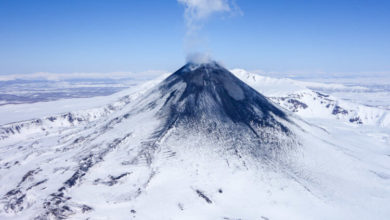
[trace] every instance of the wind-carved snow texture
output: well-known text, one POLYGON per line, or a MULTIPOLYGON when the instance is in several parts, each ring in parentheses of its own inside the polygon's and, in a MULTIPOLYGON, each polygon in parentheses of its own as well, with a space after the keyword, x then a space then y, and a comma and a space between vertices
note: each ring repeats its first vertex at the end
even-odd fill
MULTIPOLYGON (((44 117, 0 126, 0 218, 10 219, 154 219, 284 219, 292 217, 298 219, 330 219, 336 217, 350 219, 360 215, 363 220, 374 211, 378 220, 390 212, 383 208, 389 200, 389 192, 383 187, 388 181, 387 159, 380 156, 362 157, 356 151, 349 142, 333 141, 328 130, 311 125, 283 110, 215 62, 201 64, 189 63, 158 84, 147 87, 143 86, 103 107, 44 117), (382 196, 380 202, 372 199, 371 194, 382 196), (366 200, 376 205, 372 207, 361 202, 366 200), (375 182, 370 178, 378 178, 382 182, 375 182), (362 189, 370 189, 366 194, 362 189), (357 199, 355 192, 361 193, 357 199), (330 164, 328 158, 334 158, 330 164)), ((298 100, 287 102, 305 109, 305 103, 298 100)), ((334 110, 338 114, 344 113, 341 107, 334 110)))

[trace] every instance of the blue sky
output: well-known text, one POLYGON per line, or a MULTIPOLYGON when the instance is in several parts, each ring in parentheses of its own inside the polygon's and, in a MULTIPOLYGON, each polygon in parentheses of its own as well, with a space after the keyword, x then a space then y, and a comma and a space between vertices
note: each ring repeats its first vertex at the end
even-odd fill
MULTIPOLYGON (((7 74, 45 72, 64 73, 69 72, 104 72, 162 70, 173 71, 185 63, 185 44, 186 26, 183 18, 184 7, 175 0, 151 0, 147 1, 131 0, 46 0, 0 0, 0 74, 7 74)), ((216 60, 221 61, 229 68, 261 69, 266 71, 289 72, 316 72, 325 74, 334 73, 390 72, 390 1, 362 1, 324 0, 320 1, 236 0, 236 4, 242 13, 221 13, 210 17, 198 35, 202 38, 203 46, 216 60)))

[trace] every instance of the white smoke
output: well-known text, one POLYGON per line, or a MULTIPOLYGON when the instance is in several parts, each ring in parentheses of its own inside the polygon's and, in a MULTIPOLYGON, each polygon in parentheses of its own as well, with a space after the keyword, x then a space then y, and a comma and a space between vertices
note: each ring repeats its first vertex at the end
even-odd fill
POLYGON ((192 63, 197 64, 210 63, 212 60, 209 54, 205 53, 198 53, 194 52, 196 53, 189 53, 186 58, 186 61, 192 63))
MULTIPOLYGON (((204 55, 200 56, 199 54, 205 54, 206 38, 199 33, 207 20, 212 16, 216 14, 232 13, 236 12, 240 12, 237 6, 235 5, 234 0, 176 0, 180 3, 184 5, 185 9, 184 15, 186 23, 187 31, 185 41, 185 50, 187 54, 187 60, 199 60, 198 57, 207 57, 207 59, 210 59, 209 55, 204 55)), ((200 60, 204 60, 203 58, 200 60)))
POLYGON ((201 26, 203 22, 213 14, 217 13, 226 12, 231 12, 231 2, 228 0, 176 0, 180 3, 184 4, 185 8, 185 17, 188 31, 196 31, 201 26))

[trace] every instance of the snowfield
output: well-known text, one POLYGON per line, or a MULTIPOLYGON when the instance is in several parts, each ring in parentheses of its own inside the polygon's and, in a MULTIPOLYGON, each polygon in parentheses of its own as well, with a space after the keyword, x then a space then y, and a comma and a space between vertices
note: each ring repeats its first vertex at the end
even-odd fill
POLYGON ((350 87, 337 84, 312 83, 288 79, 279 79, 261 76, 237 69, 230 72, 216 63, 203 64, 188 64, 171 75, 166 75, 112 95, 103 97, 58 100, 51 102, 0 106, 0 219, 132 219, 159 220, 163 219, 258 220, 300 219, 390 219, 390 111, 384 108, 364 105, 327 94, 313 88, 366 90, 362 87, 350 87))

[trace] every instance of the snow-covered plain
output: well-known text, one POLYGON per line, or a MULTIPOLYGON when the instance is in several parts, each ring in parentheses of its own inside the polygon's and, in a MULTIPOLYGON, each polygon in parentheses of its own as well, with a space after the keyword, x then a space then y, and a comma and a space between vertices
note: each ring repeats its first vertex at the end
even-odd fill
POLYGON ((268 98, 262 105, 268 106, 268 101, 275 103, 264 109, 248 100, 253 96, 258 97, 236 79, 219 81, 215 74, 228 74, 218 67, 210 66, 199 71, 203 78, 197 78, 191 71, 196 71, 201 67, 195 65, 166 81, 164 76, 110 96, 78 99, 67 99, 51 102, 0 106, 0 219, 56 219, 60 218, 81 219, 207 219, 243 220, 262 219, 388 219, 390 211, 390 112, 385 108, 368 106, 339 98, 314 89, 319 88, 365 91, 360 86, 350 87, 338 84, 311 83, 288 79, 279 79, 261 76, 242 70, 232 70, 235 76, 268 98), (241 102, 243 108, 252 108, 259 118, 263 118, 267 125, 262 127, 251 123, 245 125, 247 112, 243 115, 236 109, 237 119, 220 107, 241 102), (191 84, 195 88, 214 88, 207 92, 189 90, 191 84), (191 81, 180 81, 190 73, 191 81), (177 114, 176 121, 165 121, 177 114), (223 105, 211 98, 215 94, 223 105), (253 135, 248 127, 262 136, 253 135), (201 100, 193 106, 193 100, 201 100))

